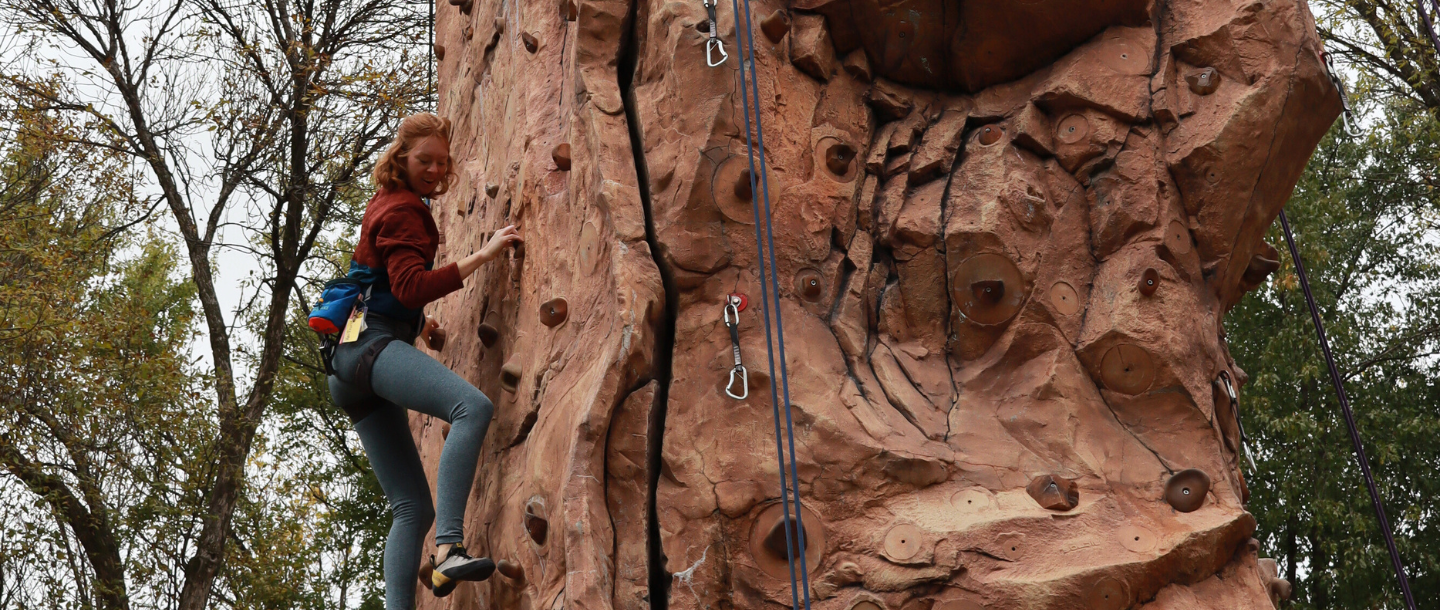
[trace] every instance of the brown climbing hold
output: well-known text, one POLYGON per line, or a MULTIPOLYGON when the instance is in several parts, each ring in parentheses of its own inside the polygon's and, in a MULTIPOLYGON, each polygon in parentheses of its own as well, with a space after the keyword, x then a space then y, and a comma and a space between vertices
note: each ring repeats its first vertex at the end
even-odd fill
POLYGON ((958 266, 954 277, 955 297, 961 311, 967 319, 983 325, 994 325, 1008 321, 1018 313, 1026 296, 1023 277, 1017 267, 1007 257, 997 254, 985 253, 968 258, 958 266))
MULTIPOLYGON (((749 550, 756 563, 766 574, 778 579, 788 578, 789 572, 785 539, 785 507, 779 502, 767 506, 756 518, 751 527, 749 542, 749 550)), ((824 528, 817 514, 803 507, 800 512, 805 537, 804 554, 809 565, 819 565, 826 545, 824 528)), ((790 533, 793 542, 797 537, 795 517, 796 505, 792 502, 789 506, 790 514, 790 533)))
POLYGON ((881 606, 870 600, 863 600, 850 607, 850 610, 883 610, 881 606))
POLYGON ((1280 261, 1265 257, 1261 254, 1255 254, 1251 259, 1243 275, 1242 279, 1245 284, 1252 286, 1258 286, 1264 282, 1273 272, 1279 269, 1280 265, 1280 261))
POLYGON ((568 316, 568 302, 563 298, 558 297, 545 302, 540 307, 540 319, 541 323, 548 327, 554 327, 564 323, 568 316))
POLYGON ((868 59, 862 47, 856 49, 846 56, 843 62, 843 69, 849 74, 856 79, 869 82, 872 78, 872 74, 868 59))
POLYGON ((506 559, 501 559, 496 564, 496 568, 499 573, 504 576, 519 583, 523 583, 525 579, 525 573, 522 566, 516 562, 506 559))
POLYGON ((1173 475, 1167 482, 1164 496, 1167 503, 1171 505, 1177 511, 1187 513, 1197 510, 1203 506, 1211 485, 1211 479, 1204 471, 1197 469, 1187 469, 1173 475))
POLYGON ((577 0, 560 0, 560 12, 566 21, 576 21, 578 14, 577 0))
POLYGON ((1051 303, 1057 312, 1063 315, 1073 315, 1079 311, 1079 296, 1075 288, 1066 282, 1061 281, 1053 285, 1050 291, 1050 297, 1051 303))
POLYGON ((1160 280, 1158 272, 1153 268, 1148 268, 1142 273, 1139 285, 1139 290, 1142 295, 1147 296, 1153 295, 1159 287, 1160 280))
POLYGON ((1026 490, 1033 499, 1042 507, 1050 510, 1063 511, 1068 511, 1078 506, 1079 496, 1078 484, 1073 480, 1049 474, 1035 477, 1027 486, 1026 490))
POLYGON ((462 13, 466 15, 470 15, 473 9, 473 0, 462 0, 459 2, 459 6, 462 13))
POLYGON ((521 378, 522 372, 520 361, 520 356, 518 353, 511 356, 502 367, 500 377, 502 389, 512 393, 516 392, 518 386, 521 378))
POLYGON ((856 157, 856 150, 848 144, 835 140, 830 140, 824 151, 824 155, 826 167, 834 176, 844 178, 853 178, 852 168, 856 157))
POLYGON ((437 61, 443 61, 445 54, 445 47, 439 44, 435 44, 433 48, 434 53, 437 61))
POLYGON ((982 146, 989 146, 998 142, 1003 134, 1003 128, 996 125, 987 125, 980 129, 979 142, 982 146))
POLYGON ((915 557, 921 549, 923 534, 915 525, 907 523, 902 523, 893 527, 886 533, 883 543, 885 555, 894 561, 905 561, 915 557))
POLYGON ((1191 91, 1198 95, 1208 95, 1214 92, 1219 86, 1220 77, 1217 71, 1212 67, 1208 67, 1186 76, 1186 80, 1191 91))
POLYGON ((1142 347, 1131 344, 1117 344, 1105 353, 1101 362, 1101 378, 1107 388, 1125 394, 1137 394, 1148 390, 1154 379, 1154 369, 1152 359, 1148 351, 1142 347))
POLYGON ((569 143, 560 143, 552 150, 552 158, 557 167, 560 171, 569 171, 571 168, 571 152, 569 143))
POLYGON ((753 201, 753 191, 751 175, 749 169, 742 169, 740 174, 736 179, 733 188, 733 192, 736 198, 742 201, 748 202, 753 201))
POLYGON ((493 326, 487 323, 481 323, 477 330, 478 336, 483 345, 487 348, 493 346, 499 337, 499 331, 493 326))
POLYGON ((423 561, 418 571, 417 576, 418 580, 422 586, 428 589, 433 587, 432 580, 433 570, 433 566, 430 561, 423 561))
POLYGON ((1164 246, 1173 254, 1177 256, 1189 253, 1191 249, 1191 236, 1189 231, 1179 220, 1172 220, 1167 227, 1165 235, 1163 239, 1164 246))
POLYGON ((535 53, 538 48, 538 39, 533 35, 528 32, 521 33, 522 42, 526 50, 531 53, 535 53))
POLYGON ((441 430, 442 440, 448 439, 448 435, 451 429, 451 424, 446 423, 442 425, 441 430))
POLYGON ((812 302, 816 302, 820 300, 823 295, 823 289, 820 273, 813 269, 805 269, 797 273, 794 282, 794 287, 797 293, 801 295, 805 300, 812 302))
POLYGON ((1087 136, 1089 131, 1089 124, 1087 119, 1083 115, 1077 114, 1072 114, 1063 118, 1056 127, 1056 139, 1065 144, 1074 144, 1079 142, 1087 136))
POLYGON ((778 44, 790 30, 790 23, 788 18, 782 9, 778 9, 761 21, 761 29, 767 39, 773 43, 778 44))
POLYGON ((524 516, 524 526, 532 541, 539 545, 544 545, 548 532, 548 521, 544 516, 544 503, 537 498, 530 501, 526 506, 524 516))
POLYGON ((795 545, 795 548, 802 549, 808 546, 809 541, 801 541, 797 527, 796 520, 792 518, 788 519, 782 518, 773 525, 762 541, 762 546, 770 553, 779 558, 784 558, 788 557, 790 545, 795 545), (788 524, 789 533, 785 532, 788 524))
POLYGON ((499 185, 497 184, 487 184, 485 188, 485 192, 488 197, 493 198, 498 195, 499 185))
POLYGON ((473 26, 467 25, 463 31, 463 35, 466 40, 469 40, 473 38, 473 26))

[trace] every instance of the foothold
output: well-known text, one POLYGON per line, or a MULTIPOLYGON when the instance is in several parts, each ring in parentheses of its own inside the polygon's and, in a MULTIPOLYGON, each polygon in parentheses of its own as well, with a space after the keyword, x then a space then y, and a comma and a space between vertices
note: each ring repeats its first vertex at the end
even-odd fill
POLYGON ((779 557, 788 557, 788 545, 797 545, 802 549, 810 544, 808 540, 801 542, 795 519, 787 519, 783 518, 773 525, 763 539, 762 544, 767 551, 779 557), (785 532, 788 525, 789 533, 785 532))
POLYGON ((433 48, 435 56, 438 61, 443 61, 445 54, 445 47, 439 44, 435 44, 433 48))
POLYGON ((1063 315, 1072 315, 1078 312, 1080 307, 1079 296, 1075 288, 1066 282, 1061 281, 1054 284, 1051 289, 1049 297, 1052 305, 1057 312, 1063 315))
POLYGON ((794 287, 797 293, 801 295, 806 301, 813 302, 818 302, 823 295, 823 288, 820 273, 813 269, 805 269, 797 273, 794 282, 794 287))
POLYGON ((1088 135, 1089 129, 1089 124, 1087 119, 1082 115, 1076 114, 1072 114, 1065 117, 1058 123, 1056 131, 1056 139, 1065 144, 1074 144, 1080 142, 1088 135))
POLYGON ((552 328, 561 324, 568 318, 568 302, 563 298, 558 297, 545 302, 540 307, 540 321, 546 326, 552 328))
POLYGON ((561 14, 566 21, 576 21, 578 14, 577 0, 561 0, 560 5, 560 10, 561 14))
POLYGON ((1049 510, 1068 511, 1078 506, 1079 498, 1079 491, 1077 483, 1073 480, 1049 474, 1035 477, 1026 488, 1027 493, 1041 506, 1049 510))
POLYGON ((997 125, 986 125, 979 130, 978 142, 983 146, 990 146, 999 141, 1004 132, 1003 128, 997 125))
POLYGON ((733 192, 736 198, 748 202, 753 201, 753 190, 751 174, 749 169, 743 169, 735 181, 733 188, 733 192))
POLYGON ((503 17, 496 17, 494 21, 495 33, 504 33, 506 26, 506 19, 503 17))
POLYGON ((568 142, 559 144, 552 150, 552 158, 557 167, 560 171, 569 171, 571 168, 571 150, 568 142))
POLYGON ((499 188, 499 184, 488 184, 485 188, 485 192, 488 197, 493 198, 498 195, 499 188))
POLYGON ((1179 220, 1172 220, 1167 227, 1164 237, 1164 244, 1169 251, 1176 255, 1183 255, 1189 253, 1192 245, 1190 232, 1179 220))
POLYGON ((778 9, 761 21, 761 29, 766 38, 770 40, 773 44, 778 44, 790 30, 790 21, 782 9, 778 9))
POLYGON ((521 33, 522 42, 526 50, 531 53, 535 53, 538 48, 538 39, 533 35, 528 32, 521 33))
POLYGON ((501 559, 496 564, 496 568, 499 573, 504 576, 519 583, 523 583, 525 579, 525 573, 522 566, 516 562, 506 559, 501 559))
POLYGON ((1212 67, 1208 67, 1186 76, 1186 80, 1189 85, 1190 90, 1197 95, 1208 95, 1216 91, 1219 85, 1220 77, 1217 71, 1212 67))
MULTIPOLYGON (((749 549, 755 562, 766 574, 778 580, 788 579, 790 573, 785 546, 784 507, 778 502, 770 505, 761 511, 751 526, 749 542, 749 549), (778 532, 778 546, 773 538, 778 532)), ((826 534, 819 516, 807 508, 801 507, 800 514, 804 529, 805 543, 804 547, 805 559, 811 565, 819 565, 826 545, 826 534)), ((792 540, 798 536, 793 524, 795 507, 793 503, 789 506, 792 521, 791 530, 792 540)))
POLYGON ((711 181, 711 197, 723 215, 730 221, 751 226, 755 223, 752 205, 753 193, 748 160, 740 156, 732 156, 720 163, 713 174, 711 181))
POLYGON ((884 610, 881 606, 870 600, 863 600, 850 607, 850 610, 884 610))
POLYGON ((994 503, 993 497, 986 491, 981 489, 967 489, 956 493, 951 498, 950 503, 958 512, 969 514, 977 514, 988 510, 994 503))
POLYGON ((863 47, 853 50, 843 61, 843 69, 853 77, 859 80, 869 82, 872 78, 872 74, 869 62, 863 47))
POLYGON ((1151 356, 1147 350, 1142 347, 1131 344, 1118 344, 1109 349, 1101 360, 1101 376, 1105 386, 1111 390, 1126 394, 1137 394, 1148 390, 1154 379, 1154 369, 1151 356))
POLYGON ((910 523, 902 523, 891 528, 884 537, 883 545, 886 556, 895 561, 905 561, 914 558, 921 550, 923 534, 919 528, 910 523))
POLYGON ((464 38, 467 40, 473 39, 473 26, 467 25, 463 31, 464 38))
POLYGON ((931 610, 986 610, 984 606, 977 602, 966 600, 947 600, 936 603, 931 610))
POLYGON ((596 272, 599 259, 599 252, 601 245, 598 230, 593 222, 587 222, 581 230, 579 241, 579 249, 577 257, 580 271, 587 274, 596 272))
POLYGON ((1024 279, 1019 269, 1007 257, 997 254, 986 253, 976 255, 964 261, 957 267, 952 284, 955 288, 955 299, 961 311, 967 319, 982 325, 994 325, 1008 321, 1018 313, 1027 295, 1024 279))
POLYGON ((837 140, 829 139, 823 151, 827 169, 836 177, 853 179, 855 173, 851 171, 855 164, 856 152, 855 148, 837 140))
POLYGON ((516 392, 522 373, 519 354, 513 354, 502 367, 500 377, 502 389, 512 393, 516 392))
POLYGON ((544 515, 544 502, 536 498, 527 503, 524 514, 524 526, 531 540, 538 545, 544 545, 548 534, 548 521, 544 515))
POLYGON ((1272 273, 1280 268, 1280 263, 1278 260, 1267 258, 1261 254, 1255 254, 1251 258, 1243 275, 1243 280, 1247 285, 1258 286, 1263 283, 1272 273))
POLYGON ((462 13, 466 15, 470 15, 473 9, 473 0, 462 0, 459 4, 460 9, 462 13))
POLYGON ((1141 294, 1148 297, 1153 295, 1157 290, 1159 286, 1160 280, 1158 272, 1153 268, 1148 268, 1142 273, 1139 285, 1139 290, 1141 294))
POLYGON ((1150 530, 1136 525, 1128 525, 1120 529, 1117 534, 1123 547, 1133 552, 1143 554, 1148 553, 1155 548, 1156 537, 1150 530))
POLYGON ((442 440, 448 439, 448 435, 451 429, 451 423, 444 423, 441 428, 442 440))
POLYGON ((1196 511, 1204 505, 1206 497, 1211 487, 1211 479, 1204 471, 1197 469, 1187 469, 1174 474, 1166 483, 1165 499, 1175 510, 1185 513, 1196 511))
POLYGON ((477 329, 477 334, 480 340, 485 347, 492 347, 499 338, 499 331, 493 326, 487 323, 481 323, 477 329))

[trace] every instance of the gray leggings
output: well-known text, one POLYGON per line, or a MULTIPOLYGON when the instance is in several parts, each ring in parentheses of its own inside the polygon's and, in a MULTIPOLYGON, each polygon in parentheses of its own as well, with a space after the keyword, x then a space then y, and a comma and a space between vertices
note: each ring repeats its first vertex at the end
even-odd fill
POLYGON ((368 329, 356 341, 338 347, 331 362, 337 374, 327 378, 333 401, 350 415, 373 470, 390 504, 392 523, 383 555, 387 610, 413 610, 424 535, 438 515, 435 544, 463 542, 463 519, 483 441, 495 407, 483 393, 442 364, 413 347, 414 333, 410 325, 371 316, 368 329), (440 457, 437 479, 437 510, 432 505, 425 471, 410 432, 406 408, 428 414, 452 424, 440 457), (370 379, 374 394, 369 395, 353 384, 356 363, 365 347, 383 335, 397 337, 376 356, 370 379))

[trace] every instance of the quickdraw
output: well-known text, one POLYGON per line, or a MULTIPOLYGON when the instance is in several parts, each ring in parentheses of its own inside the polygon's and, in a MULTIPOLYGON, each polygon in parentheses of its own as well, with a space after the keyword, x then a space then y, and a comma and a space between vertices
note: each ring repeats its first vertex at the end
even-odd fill
POLYGON ((1221 370, 1219 374, 1219 378, 1225 390, 1230 402, 1240 436, 1240 441, 1242 450, 1250 464, 1253 472, 1258 469, 1248 446, 1248 438, 1243 427, 1239 413, 1238 396, 1229 374, 1228 371, 1221 370))
POLYGON ((1359 137, 1365 135, 1354 125, 1355 119, 1354 114, 1349 100, 1347 91, 1342 81, 1337 74, 1333 62, 1332 55, 1327 52, 1321 52, 1327 74, 1332 83, 1336 88, 1340 96, 1343 111, 1342 116, 1342 125, 1345 134, 1351 137, 1359 137))
POLYGON ((719 38, 717 22, 717 0, 702 0, 708 16, 709 38, 706 44, 706 53, 707 65, 712 68, 720 66, 729 58, 724 48, 723 41, 719 38), (717 51, 719 55, 719 60, 714 59, 717 51))
POLYGON ((737 400, 745 400, 748 396, 748 372, 742 363, 739 336, 738 332, 739 314, 742 303, 742 298, 736 295, 729 295, 723 310, 724 321, 729 330, 732 343, 734 362, 725 391, 728 396, 737 400), (738 379, 740 386, 739 395, 735 393, 734 388, 738 379))

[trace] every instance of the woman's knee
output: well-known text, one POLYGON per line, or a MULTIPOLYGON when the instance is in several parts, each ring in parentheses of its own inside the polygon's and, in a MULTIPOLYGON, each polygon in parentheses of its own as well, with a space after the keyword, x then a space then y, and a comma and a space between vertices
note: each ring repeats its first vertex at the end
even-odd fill
POLYGON ((393 499, 390 505, 392 517, 395 521, 406 524, 421 530, 427 530, 434 521, 435 517, 435 511, 427 490, 422 497, 393 499))
POLYGON ((464 420, 472 419, 486 425, 493 415, 494 407, 490 399, 477 389, 465 393, 452 410, 451 424, 455 425, 464 420))

